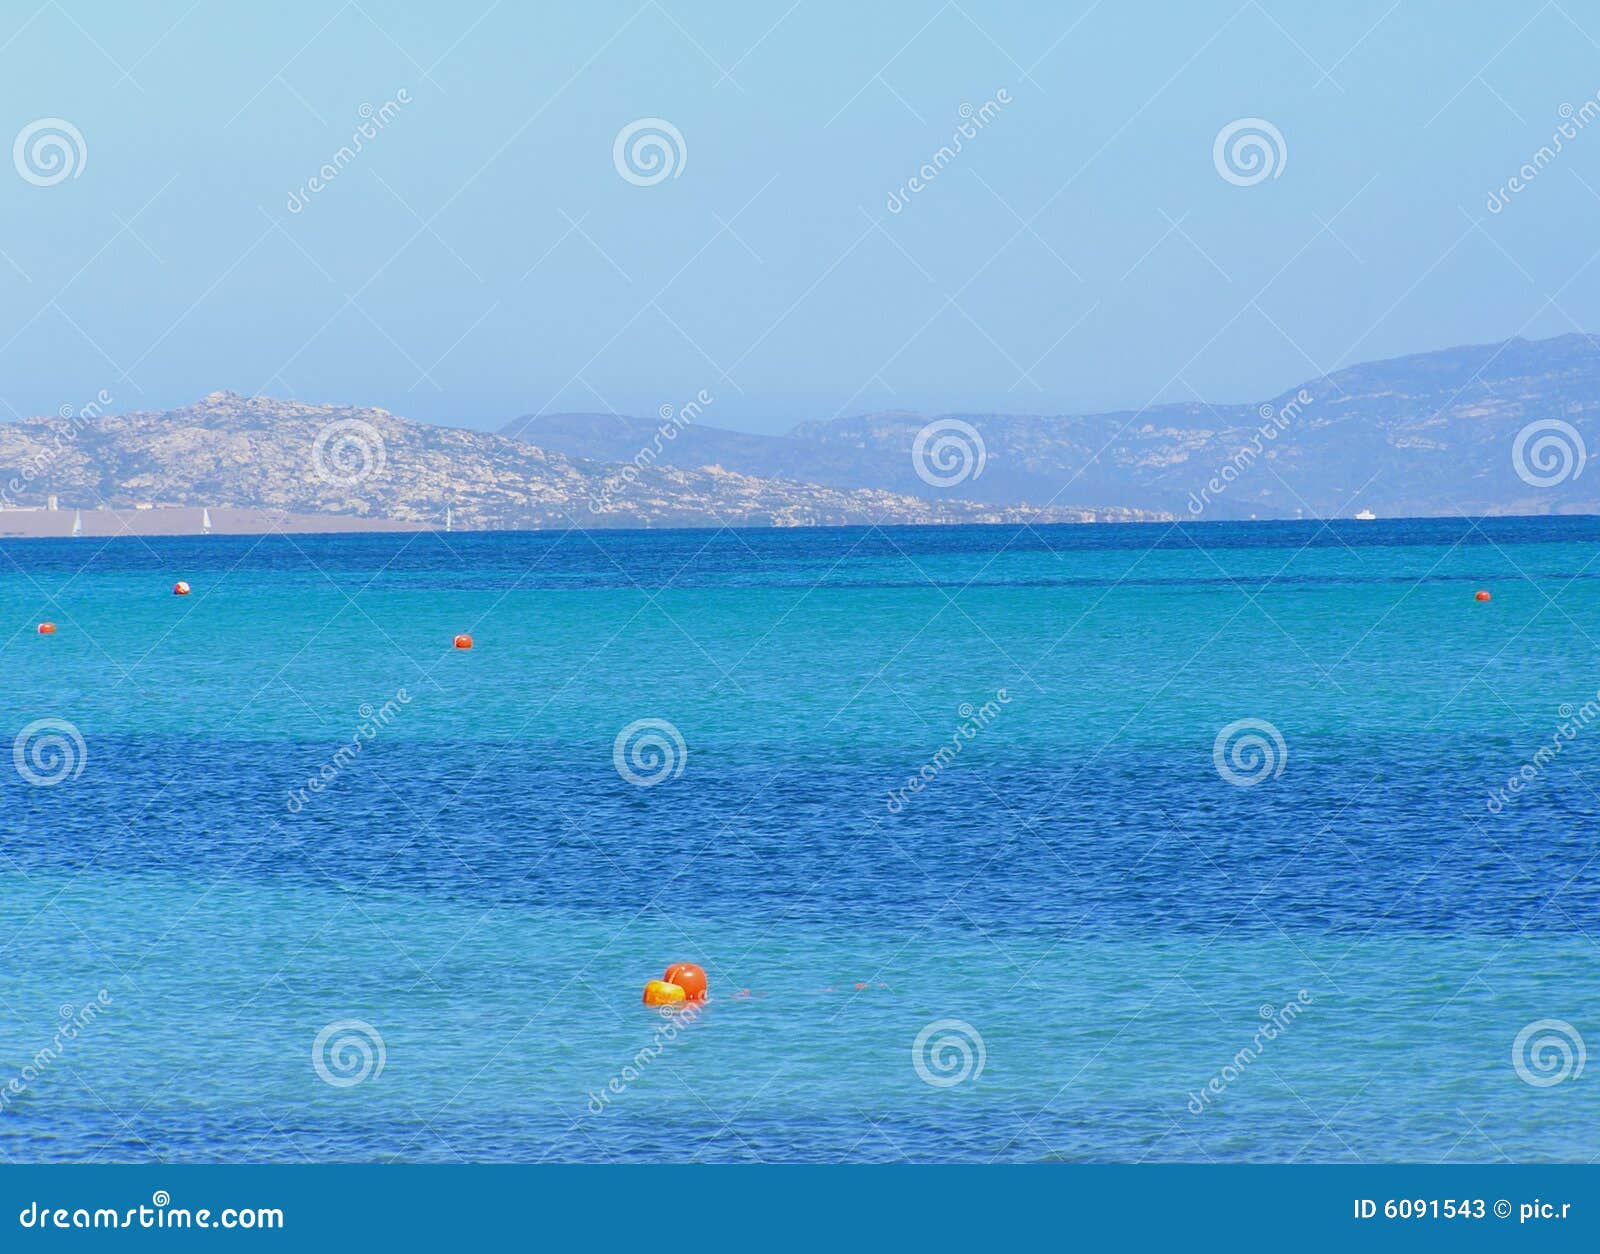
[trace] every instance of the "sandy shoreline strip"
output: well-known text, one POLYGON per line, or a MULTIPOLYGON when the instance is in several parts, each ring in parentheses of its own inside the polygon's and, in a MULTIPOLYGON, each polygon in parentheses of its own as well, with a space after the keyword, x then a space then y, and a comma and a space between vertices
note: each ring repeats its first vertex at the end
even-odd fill
MULTIPOLYGON (((212 534, 257 534, 274 531, 296 533, 359 532, 406 532, 442 529, 419 522, 338 515, 297 514, 257 509, 209 507, 212 534)), ((82 509, 82 537, 203 535, 201 507, 167 507, 147 509, 82 509)), ((54 510, 0 509, 0 537, 71 537, 76 511, 70 507, 54 510)))

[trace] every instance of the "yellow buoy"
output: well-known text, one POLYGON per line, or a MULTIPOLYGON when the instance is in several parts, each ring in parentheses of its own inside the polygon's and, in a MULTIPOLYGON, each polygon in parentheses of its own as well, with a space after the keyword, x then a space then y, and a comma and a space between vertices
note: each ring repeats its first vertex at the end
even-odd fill
POLYGON ((645 985, 643 993, 643 1003, 649 1006, 661 1006, 677 1004, 686 1000, 687 994, 683 988, 675 984, 662 980, 651 980, 645 985))

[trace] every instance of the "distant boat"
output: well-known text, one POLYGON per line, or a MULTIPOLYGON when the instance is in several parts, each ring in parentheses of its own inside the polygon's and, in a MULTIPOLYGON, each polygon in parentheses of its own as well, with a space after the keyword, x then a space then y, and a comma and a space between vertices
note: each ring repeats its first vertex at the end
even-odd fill
POLYGON ((1366 521, 1375 520, 1376 516, 1370 509, 1363 509, 1354 515, 1355 519, 1366 521))
POLYGON ((75 514, 71 532, 72 536, 77 537, 82 535, 82 525, 81 510, 75 510, 75 514))
POLYGON ((210 517, 208 508, 203 508, 201 522, 202 534, 210 534, 212 530, 212 523, 210 517))
POLYGON ((446 525, 446 529, 447 533, 452 531, 453 525, 453 514, 451 508, 447 506, 446 525))

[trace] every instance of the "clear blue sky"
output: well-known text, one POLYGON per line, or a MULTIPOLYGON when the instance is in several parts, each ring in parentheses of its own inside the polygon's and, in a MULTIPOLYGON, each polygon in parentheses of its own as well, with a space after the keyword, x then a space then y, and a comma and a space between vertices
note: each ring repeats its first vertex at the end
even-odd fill
POLYGON ((578 409, 646 413, 711 392, 704 421, 762 431, 863 410, 1068 412, 1191 398, 1256 400, 1337 365, 1442 346, 1600 328, 1600 265, 1591 265, 1600 206, 1600 119, 1588 125, 1497 214, 1486 202, 1600 86, 1600 15, 1574 3, 1102 4, 604 3, 552 7, 474 0, 451 4, 52 0, 36 10, 31 0, 0 17, 5 147, 37 119, 62 118, 83 136, 78 175, 41 187, 0 163, 0 417, 50 412, 107 390, 121 410, 182 405, 215 388, 382 407, 426 420, 487 427, 524 412, 578 409), (1218 131, 1249 116, 1272 122, 1285 150, 1277 176, 1239 187, 1213 165, 1218 131), (671 121, 686 150, 676 175, 638 187, 613 165, 613 141, 637 118, 671 121), (888 202, 974 111, 1003 90, 1011 98, 898 213, 888 202), (288 207, 374 107, 409 97, 332 181, 288 207))

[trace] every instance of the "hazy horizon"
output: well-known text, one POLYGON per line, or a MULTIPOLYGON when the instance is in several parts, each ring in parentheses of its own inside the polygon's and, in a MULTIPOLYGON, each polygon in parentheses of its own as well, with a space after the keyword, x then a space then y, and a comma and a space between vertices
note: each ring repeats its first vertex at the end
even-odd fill
MULTIPOLYGON (((651 422, 650 413, 592 408, 550 409, 541 414, 523 413, 492 415, 458 413, 446 407, 440 415, 426 417, 401 409, 389 411, 397 416, 429 424, 492 433, 518 419, 564 415, 615 416, 651 422)), ((887 405, 872 409, 854 409, 832 413, 829 417, 846 418, 877 413, 902 412, 925 416, 999 414, 1008 416, 1050 418, 1138 411, 1169 402, 1157 402, 1153 405, 1117 404, 1098 410, 1059 411, 997 404, 979 409, 914 409, 887 405)), ((169 405, 107 406, 101 412, 159 412, 184 409, 202 403, 208 396, 231 391, 248 399, 258 398, 332 408, 389 408, 357 397, 330 397, 296 396, 269 389, 245 395, 230 388, 213 388, 169 405)), ((782 427, 745 420, 701 421, 696 425, 750 434, 784 435, 811 418, 803 416, 782 427)), ((1299 384, 1311 381, 1312 376, 1304 376, 1257 396, 1214 396, 1188 399, 1217 406, 1252 404, 1292 393, 1299 384)), ((1507 341, 1488 341, 1481 344, 1444 345, 1395 356, 1408 357, 1453 350, 1490 347, 1507 341)), ((59 406, 77 409, 78 404, 64 396, 59 406)), ((1363 361, 1347 363, 1345 368, 1373 363, 1363 361)), ((21 417, 49 417, 49 411, 21 417)), ((1537 338, 1560 339, 1560 335, 1537 338)), ((1527 336, 1510 338, 1535 339, 1527 336)))

